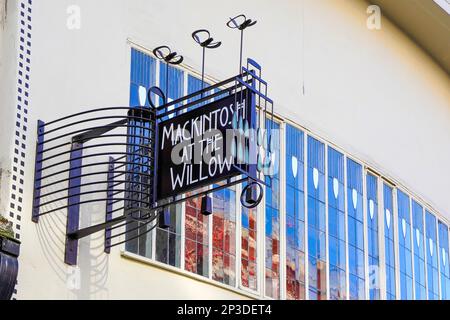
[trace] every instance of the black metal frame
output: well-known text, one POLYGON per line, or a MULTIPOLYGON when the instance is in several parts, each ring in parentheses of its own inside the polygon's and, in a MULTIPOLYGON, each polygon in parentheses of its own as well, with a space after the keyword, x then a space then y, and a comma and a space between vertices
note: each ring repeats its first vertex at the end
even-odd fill
MULTIPOLYGON (((143 107, 111 107, 85 111, 46 123, 38 120, 32 220, 37 223, 41 216, 67 210, 67 226, 65 262, 74 266, 77 262, 78 240, 99 231, 105 230, 105 252, 109 254, 110 248, 144 235, 159 225, 164 225, 163 216, 158 213, 171 205, 178 204, 193 198, 206 196, 216 191, 244 182, 261 185, 266 184, 260 177, 257 166, 253 164, 233 164, 239 170, 240 176, 233 179, 227 179, 224 184, 190 195, 182 195, 159 202, 155 202, 156 186, 157 158, 158 124, 171 114, 177 115, 188 108, 208 108, 201 103, 222 96, 235 96, 235 102, 242 101, 244 94, 253 95, 251 112, 255 112, 254 122, 249 125, 254 129, 259 129, 267 116, 273 117, 273 102, 267 95, 267 83, 261 78, 261 67, 253 59, 248 59, 246 67, 242 67, 242 73, 183 97, 166 103, 164 94, 159 88, 153 87, 148 92, 150 106, 154 106, 149 95, 157 93, 163 100, 163 105, 155 108, 143 107), (103 201, 106 205, 105 222, 82 229, 78 228, 81 205, 103 201), (135 231, 139 231, 137 237, 127 237, 125 241, 112 241, 122 236, 135 231), (138 226, 121 231, 120 227, 125 227, 136 221, 138 226), (87 191, 84 188, 102 184, 106 186, 87 191), (131 137, 146 142, 145 144, 129 142, 131 137), (97 142, 98 139, 114 139, 114 141, 97 142), (127 130, 127 134, 114 132, 116 130, 127 130), (129 158, 138 156, 139 164, 129 158), (136 129, 134 133, 130 133, 130 126, 136 129), (90 173, 85 170, 101 168, 90 173), (261 111, 256 118, 257 107, 261 111), (111 151, 111 147, 122 148, 111 151), (92 163, 82 163, 89 159, 92 163), (116 139, 125 139, 124 143, 116 139), (149 162, 142 163, 143 158, 149 162), (64 196, 56 196, 64 192, 64 196), (134 190, 129 189, 135 184, 134 190), (146 226, 151 227, 143 231, 146 226)), ((251 156, 255 157, 257 152, 255 143, 248 142, 251 156)))

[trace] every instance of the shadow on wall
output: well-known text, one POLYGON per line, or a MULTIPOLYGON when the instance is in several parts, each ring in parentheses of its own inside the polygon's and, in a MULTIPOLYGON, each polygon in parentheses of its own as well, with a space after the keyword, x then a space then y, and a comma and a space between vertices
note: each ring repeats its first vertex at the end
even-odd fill
MULTIPOLYGON (((109 256, 103 252, 104 248, 104 233, 100 232, 79 241, 78 256, 78 266, 70 266, 64 263, 67 209, 62 209, 40 217, 39 221, 36 225, 36 229, 40 247, 47 263, 46 267, 51 269, 51 270, 59 281, 57 292, 62 292, 60 287, 63 286, 67 296, 50 297, 52 298, 67 299, 109 299, 109 293, 107 288, 109 256)), ((96 223, 102 217, 104 220, 104 214, 105 206, 99 204, 81 206, 80 211, 80 227, 96 223)), ((41 213, 67 205, 66 200, 61 200, 41 207, 41 213)), ((65 188, 64 183, 52 185, 52 190, 47 189, 48 192, 60 190, 65 188)), ((54 200, 61 197, 60 193, 47 198, 47 200, 54 200)), ((47 179, 46 182, 51 183, 51 179, 47 179)))

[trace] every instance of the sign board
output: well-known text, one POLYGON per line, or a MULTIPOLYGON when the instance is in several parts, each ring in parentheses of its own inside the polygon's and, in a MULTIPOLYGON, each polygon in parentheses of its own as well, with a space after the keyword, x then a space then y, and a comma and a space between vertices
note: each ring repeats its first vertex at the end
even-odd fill
POLYGON ((243 131, 243 125, 246 129, 254 128, 256 115, 253 94, 245 89, 242 93, 234 94, 184 113, 178 115, 173 118, 158 123, 157 130, 157 173, 156 192, 158 201, 166 198, 171 197, 236 176, 242 173, 235 165, 236 145, 232 143, 238 131, 243 131))

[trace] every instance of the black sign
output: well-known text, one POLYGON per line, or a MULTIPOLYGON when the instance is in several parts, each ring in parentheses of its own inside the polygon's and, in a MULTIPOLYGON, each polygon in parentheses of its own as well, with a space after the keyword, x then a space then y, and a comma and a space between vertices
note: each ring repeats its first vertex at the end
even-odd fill
POLYGON ((201 187, 210 185, 220 181, 241 174, 236 165, 236 143, 239 133, 254 127, 254 122, 256 117, 252 94, 245 89, 243 92, 223 98, 161 122, 158 124, 157 155, 157 200, 163 199, 187 192, 201 187))

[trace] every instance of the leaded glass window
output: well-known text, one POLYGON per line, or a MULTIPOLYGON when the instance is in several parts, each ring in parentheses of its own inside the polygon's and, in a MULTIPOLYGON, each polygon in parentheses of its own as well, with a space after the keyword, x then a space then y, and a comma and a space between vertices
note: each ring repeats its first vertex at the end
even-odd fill
POLYGON ((364 225, 363 202, 362 166, 351 159, 347 159, 347 199, 348 221, 348 244, 349 266, 349 286, 350 300, 365 299, 365 279, 364 250, 364 225))
POLYGON ((309 262, 308 266, 309 282, 309 298, 312 300, 325 300, 327 296, 326 265, 326 232, 325 199, 325 148, 323 143, 308 135, 308 143, 307 160, 308 164, 307 171, 307 184, 308 236, 308 256, 309 262))
POLYGON ((328 149, 328 207, 329 257, 330 300, 346 299, 346 247, 345 224, 345 198, 344 175, 344 155, 330 147, 328 149))
POLYGON ((394 226, 393 205, 393 188, 384 182, 383 189, 383 195, 384 231, 385 253, 386 291, 386 300, 396 300, 396 279, 395 270, 396 266, 395 259, 394 226))
POLYGON ((305 299, 305 221, 304 186, 304 133, 292 126, 286 125, 286 157, 285 161, 286 179, 286 277, 286 285, 287 299, 305 299))
POLYGON ((406 194, 399 190, 397 190, 398 212, 398 220, 399 258, 400 280, 400 295, 402 300, 409 300, 413 299, 413 283, 412 262, 411 239, 410 204, 410 198, 406 194))
POLYGON ((378 202, 378 188, 377 177, 369 173, 366 175, 367 193, 367 222, 368 260, 369 282, 369 300, 378 300, 381 298, 380 293, 380 272, 379 243, 378 202))

